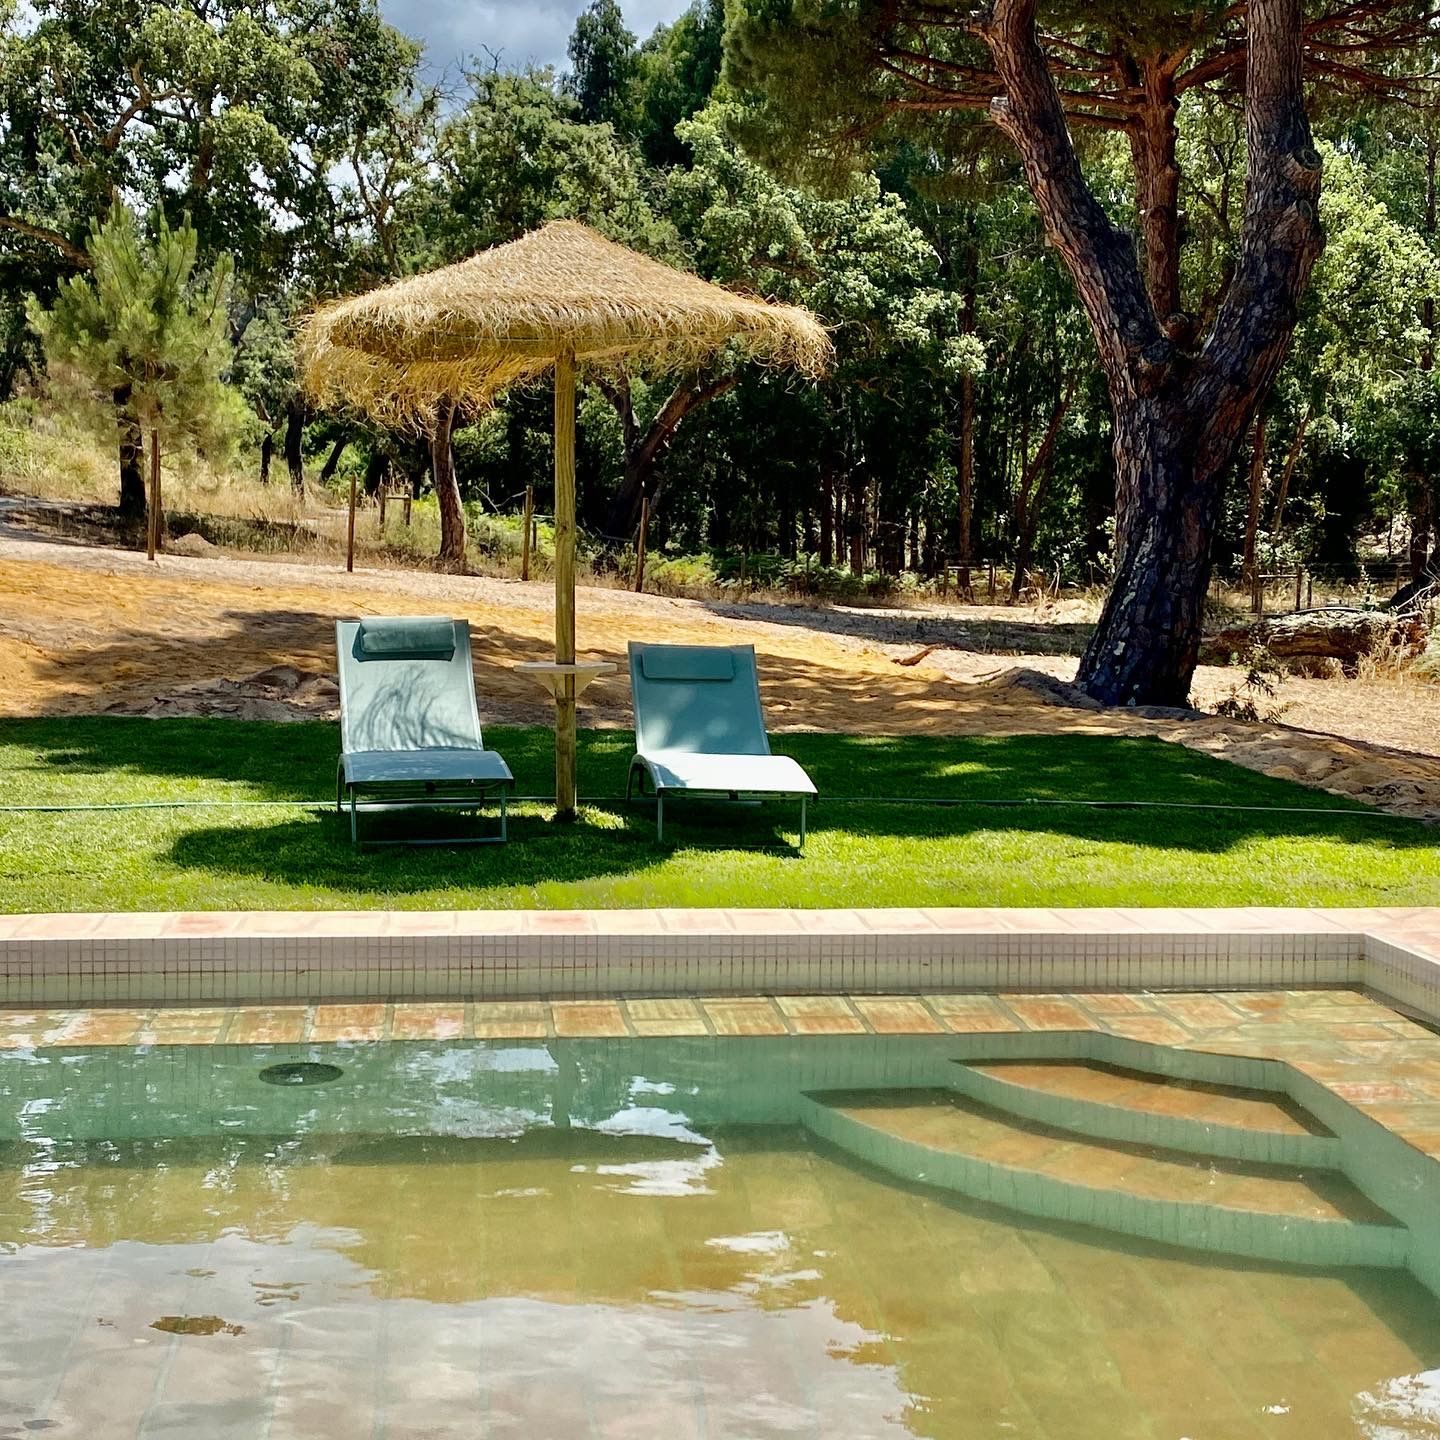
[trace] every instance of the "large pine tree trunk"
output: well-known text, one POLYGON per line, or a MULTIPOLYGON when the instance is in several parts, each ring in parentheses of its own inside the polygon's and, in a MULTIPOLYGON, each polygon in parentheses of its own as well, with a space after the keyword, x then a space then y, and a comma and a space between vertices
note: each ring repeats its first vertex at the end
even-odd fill
POLYGON ((438 405, 431 440, 431 467, 440 513, 441 539, 438 557, 443 567, 459 570, 464 568, 466 562, 467 538, 465 517, 454 466, 453 435, 455 408, 453 402, 446 400, 438 405))
POLYGON ((1126 406, 1115 415, 1115 457, 1120 488, 1131 496, 1117 530, 1116 570, 1100 621, 1082 662, 1088 693, 1111 702, 1178 706, 1185 705, 1198 655, 1211 568, 1212 540, 1224 489, 1217 475, 1197 469, 1193 426, 1184 406, 1173 403, 1126 406))
MULTIPOLYGON (((1181 704, 1187 697, 1199 646, 1222 479, 1284 361, 1313 263, 1323 246, 1318 214, 1321 167, 1304 108, 1302 0, 1251 0, 1245 10, 1248 35, 1245 96, 1247 181, 1244 219, 1234 272, 1207 334, 1197 338, 1190 317, 1170 312, 1173 268, 1162 252, 1175 238, 1165 183, 1141 197, 1159 205, 1146 215, 1147 272, 1142 274, 1133 237, 1117 228, 1084 179, 1053 74, 1036 34, 1036 0, 994 0, 982 31, 1006 93, 992 103, 991 117, 1016 145, 1048 237, 1073 279, 1093 334, 1111 398, 1115 433, 1117 540, 1113 588, 1079 667, 1078 682, 1091 697, 1108 704, 1181 704)), ((1173 106, 1145 78, 1145 135, 1136 139, 1136 172, 1143 189, 1170 167, 1164 148, 1156 150, 1156 127, 1173 124, 1173 106)))
POLYGON ((127 385, 113 391, 119 435, 118 449, 119 511, 123 519, 134 521, 144 518, 147 512, 146 483, 143 464, 144 438, 142 429, 131 407, 131 388, 127 385))

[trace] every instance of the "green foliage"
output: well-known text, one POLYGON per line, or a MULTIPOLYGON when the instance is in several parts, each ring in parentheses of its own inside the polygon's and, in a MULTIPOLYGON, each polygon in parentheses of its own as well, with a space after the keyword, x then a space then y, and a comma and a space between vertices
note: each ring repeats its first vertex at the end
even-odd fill
POLYGON ((89 250, 91 269, 64 282, 50 311, 31 301, 30 318, 41 336, 50 366, 71 368, 91 391, 104 399, 124 393, 124 403, 146 431, 162 431, 170 442, 182 435, 202 443, 222 435, 235 411, 219 381, 230 355, 227 306, 233 266, 222 256, 208 272, 197 268, 197 234, 188 222, 173 231, 162 216, 156 216, 154 241, 142 238, 132 213, 117 204, 107 221, 93 230, 89 250))
POLYGON ((572 68, 565 87, 576 99, 582 119, 590 123, 610 123, 627 129, 633 117, 635 84, 639 68, 635 35, 627 29, 617 0, 593 0, 577 19, 567 48, 572 68))

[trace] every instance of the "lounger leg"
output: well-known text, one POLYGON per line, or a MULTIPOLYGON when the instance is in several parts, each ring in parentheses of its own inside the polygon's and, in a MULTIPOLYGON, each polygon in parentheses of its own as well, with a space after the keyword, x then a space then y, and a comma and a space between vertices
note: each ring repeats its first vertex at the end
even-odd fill
POLYGON ((358 821, 355 789, 352 787, 350 791, 350 823, 352 844, 358 849, 358 821))
POLYGON ((799 850, 803 854, 806 841, 807 831, 807 803, 808 797, 802 794, 801 798, 800 817, 799 850))
POLYGON ((335 807, 337 815, 343 813, 343 792, 344 764, 343 758, 337 763, 336 782, 336 798, 335 807))
POLYGON ((632 797, 633 785, 635 774, 635 767, 632 763, 632 765, 627 773, 627 787, 625 797, 625 801, 628 806, 632 797))
POLYGON ((657 791, 657 844, 663 843, 664 803, 664 796, 662 791, 657 791))

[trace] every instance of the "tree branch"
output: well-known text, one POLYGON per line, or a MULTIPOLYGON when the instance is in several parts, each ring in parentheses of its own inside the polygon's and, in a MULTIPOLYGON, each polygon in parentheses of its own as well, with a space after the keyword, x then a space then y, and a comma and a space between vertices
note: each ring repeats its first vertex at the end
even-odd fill
POLYGON ((1107 372, 1114 378, 1129 376, 1128 384, 1137 385, 1136 364, 1143 355, 1151 367, 1168 362, 1172 348, 1161 333, 1139 272, 1133 238, 1111 222, 1084 179, 1067 123, 1065 111, 1036 32, 1036 0, 996 0, 990 20, 981 30, 1006 93, 991 104, 990 117, 1017 147, 1048 238, 1065 263, 1084 305, 1107 372))
POLYGON ((79 269, 86 270, 91 269, 91 260, 85 250, 75 245, 57 231, 25 221, 7 214, 0 214, 0 230, 7 230, 41 242, 55 249, 72 265, 79 269))

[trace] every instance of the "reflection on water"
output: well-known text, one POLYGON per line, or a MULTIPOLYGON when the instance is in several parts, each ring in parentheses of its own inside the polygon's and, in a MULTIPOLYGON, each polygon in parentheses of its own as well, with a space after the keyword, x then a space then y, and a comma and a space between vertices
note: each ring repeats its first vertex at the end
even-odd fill
MULTIPOLYGON (((0 1153, 0 1437, 346 1437, 656 1437, 662 1440, 932 1436, 968 1440, 1258 1440, 1262 1437, 1440 1440, 1440 1306, 1401 1272, 1298 1273, 1113 1243, 1078 1229, 1036 1225, 895 1183, 815 1148, 794 1128, 701 1120, 702 1099, 657 1072, 598 1091, 564 1054, 515 1050, 425 1064, 427 1079, 454 1075, 428 1100, 431 1134, 384 1135, 370 1112, 352 1125, 316 1092, 242 1101, 198 1136, 60 1140, 62 1112, 40 1095, 10 1108, 24 1137, 0 1153), (479 1075, 520 1077, 508 1091, 476 1092, 479 1075)), ((151 1115, 164 1113, 163 1086, 150 1083, 151 1115)))

